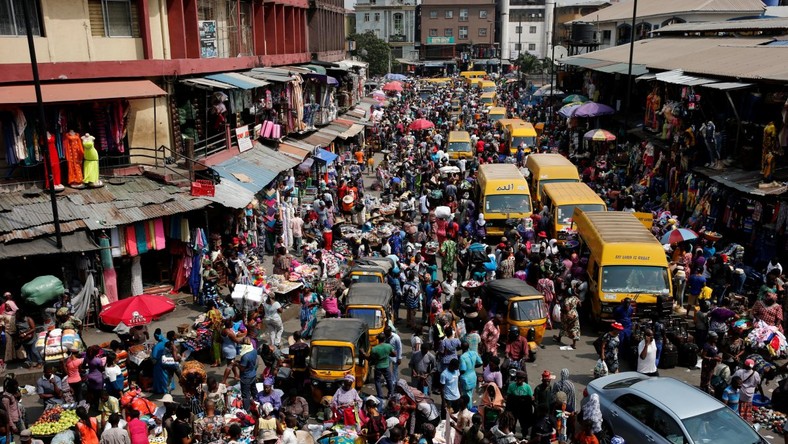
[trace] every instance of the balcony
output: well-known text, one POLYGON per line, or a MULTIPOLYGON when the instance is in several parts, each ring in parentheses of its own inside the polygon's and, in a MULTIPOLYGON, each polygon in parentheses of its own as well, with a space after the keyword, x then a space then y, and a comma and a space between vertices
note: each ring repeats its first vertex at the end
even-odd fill
POLYGON ((402 34, 397 34, 393 35, 390 35, 388 41, 391 43, 400 43, 409 41, 407 37, 408 36, 406 36, 402 34))

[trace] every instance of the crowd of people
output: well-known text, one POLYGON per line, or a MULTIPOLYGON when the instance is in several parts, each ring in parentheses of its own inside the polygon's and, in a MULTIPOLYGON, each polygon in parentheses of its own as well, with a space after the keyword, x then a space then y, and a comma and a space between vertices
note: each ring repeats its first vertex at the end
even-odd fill
MULTIPOLYGON (((75 432, 84 444, 207 443, 265 441, 293 444, 307 438, 297 434, 317 422, 345 425, 369 444, 430 444, 597 443, 603 431, 598 395, 592 394, 581 402, 568 369, 556 363, 540 362, 541 374, 529 376, 526 365, 535 351, 516 326, 504 330, 501 314, 488 314, 480 292, 466 290, 462 283, 519 277, 542 293, 555 347, 565 339, 576 349, 589 309, 589 283, 580 252, 548 238, 549 208, 537 209, 531 217, 513 223, 490 245, 484 211, 470 192, 482 163, 513 163, 527 177, 530 173, 524 165, 528 151, 560 153, 575 161, 584 181, 603 197, 611 211, 654 211, 654 234, 659 238, 679 223, 651 205, 658 197, 634 188, 626 170, 603 170, 549 100, 534 100, 535 86, 499 79, 498 102, 511 115, 545 126, 534 145, 510 147, 502 131, 488 118, 478 90, 460 84, 432 89, 429 95, 418 94, 424 83, 415 79, 404 82, 404 89, 373 112, 370 142, 375 151, 352 150, 327 181, 320 180, 318 198, 308 213, 287 219, 293 242, 285 241, 283 222, 278 213, 264 228, 258 253, 225 239, 230 287, 249 278, 248 257, 271 255, 275 275, 292 273, 297 263, 315 265, 318 284, 300 290, 300 330, 285 333, 282 304, 271 291, 255 309, 238 308, 230 296, 223 297, 213 260, 204 264, 199 301, 208 309, 200 321, 211 324, 210 366, 225 369, 219 378, 188 366, 190 360, 175 332, 154 331, 151 368, 128 377, 117 364, 129 347, 149 341, 147 328, 130 329, 106 347, 90 346, 84 354, 74 350, 61 366, 46 366, 36 388, 44 404, 87 401, 77 412, 80 419, 75 432), (351 283, 331 274, 324 254, 341 235, 338 218, 364 229, 372 226, 364 214, 370 192, 379 190, 383 201, 397 204, 390 221, 398 228, 377 246, 365 240, 350 243, 352 259, 374 256, 391 258, 392 266, 384 278, 394 294, 391 318, 367 356, 374 381, 374 394, 357 391, 355 377, 349 373, 329 399, 310 403, 308 377, 309 341, 319 317, 341 317, 343 296, 351 283), (456 129, 470 132, 473 155, 451 163, 457 170, 449 170, 448 133, 456 129), (162 409, 140 409, 140 379, 149 374, 152 392, 161 395, 162 409), (417 119, 429 119, 435 128, 412 131, 408 126, 417 119), (179 381, 185 400, 177 404, 171 395, 179 381), (449 207, 449 216, 437 216, 436 207, 449 207), (383 157, 377 166, 371 160, 377 151, 383 157)), ((776 258, 768 264, 751 308, 746 301, 741 259, 717 250, 712 242, 666 244, 677 301, 687 303, 675 313, 657 313, 642 327, 628 298, 613 310, 611 328, 593 343, 599 359, 594 376, 620 372, 624 356, 632 360, 632 370, 656 377, 669 345, 669 318, 693 314, 695 352, 701 371, 701 386, 751 419, 752 396, 763 380, 773 379, 784 371, 747 347, 744 330, 733 325, 741 316, 783 331, 783 269, 776 258)), ((6 382, 3 398, 9 431, 30 438, 20 411, 18 383, 6 382)), ((59 323, 79 330, 67 307, 58 307, 59 323)), ((24 332, 36 325, 19 326, 21 344, 30 344, 24 332)), ((42 364, 34 348, 27 353, 33 366, 42 364)), ((293 188, 292 176, 277 188, 284 193, 293 188)), ((7 296, 5 311, 15 307, 7 296)), ((786 391, 781 383, 776 400, 786 391)))

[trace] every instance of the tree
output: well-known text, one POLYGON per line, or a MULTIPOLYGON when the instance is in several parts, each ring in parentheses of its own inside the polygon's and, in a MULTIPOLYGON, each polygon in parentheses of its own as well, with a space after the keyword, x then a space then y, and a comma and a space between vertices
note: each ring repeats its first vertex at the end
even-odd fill
POLYGON ((521 73, 528 74, 536 72, 541 72, 542 66, 542 62, 535 56, 529 53, 524 52, 520 54, 520 55, 517 61, 521 73))
POLYGON ((390 47, 385 41, 379 38, 371 31, 367 31, 361 34, 352 34, 349 39, 355 41, 356 45, 355 55, 365 62, 369 63, 368 76, 385 75, 388 71, 388 66, 390 54, 390 47))

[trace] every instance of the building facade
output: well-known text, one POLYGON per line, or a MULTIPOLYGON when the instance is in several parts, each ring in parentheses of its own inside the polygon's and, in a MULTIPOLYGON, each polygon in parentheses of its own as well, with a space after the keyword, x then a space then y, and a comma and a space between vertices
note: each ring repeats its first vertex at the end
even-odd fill
POLYGON ((391 55, 392 59, 414 60, 418 58, 416 31, 416 0, 361 0, 355 4, 355 11, 356 33, 364 33, 370 31, 388 43, 391 48, 391 55))
POLYGON ((497 57, 497 50, 499 42, 496 38, 496 5, 494 0, 423 0, 421 7, 420 25, 421 29, 421 45, 420 58, 426 60, 444 60, 458 58, 468 61, 474 59, 489 59, 497 57))
POLYGON ((553 8, 552 3, 548 6, 545 0, 509 0, 504 3, 502 18, 502 35, 504 43, 502 47, 502 58, 514 60, 518 58, 520 54, 527 53, 541 59, 549 55, 548 43, 552 34, 552 16, 553 8))

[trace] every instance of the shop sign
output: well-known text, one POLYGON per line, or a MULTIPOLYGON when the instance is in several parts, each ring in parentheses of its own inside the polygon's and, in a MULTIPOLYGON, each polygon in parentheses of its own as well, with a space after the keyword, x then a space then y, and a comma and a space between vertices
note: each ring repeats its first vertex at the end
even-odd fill
POLYGON ((239 151, 242 153, 249 150, 253 149, 253 143, 251 139, 248 125, 246 125, 235 129, 239 151))
POLYGON ((454 37, 448 37, 442 36, 444 37, 427 37, 427 44, 454 44, 455 42, 454 37))
POLYGON ((198 21, 200 40, 201 58, 214 58, 218 57, 217 34, 217 26, 215 20, 203 20, 198 21))

